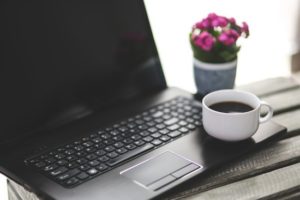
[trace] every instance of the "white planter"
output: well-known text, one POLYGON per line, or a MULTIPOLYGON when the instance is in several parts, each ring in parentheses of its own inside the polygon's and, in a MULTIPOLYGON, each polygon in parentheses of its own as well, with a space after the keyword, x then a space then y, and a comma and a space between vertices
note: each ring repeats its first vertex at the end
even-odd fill
POLYGON ((211 92, 222 89, 233 89, 236 75, 237 60, 225 63, 208 63, 200 61, 196 59, 194 59, 194 76, 197 89, 198 93, 203 96, 211 92))

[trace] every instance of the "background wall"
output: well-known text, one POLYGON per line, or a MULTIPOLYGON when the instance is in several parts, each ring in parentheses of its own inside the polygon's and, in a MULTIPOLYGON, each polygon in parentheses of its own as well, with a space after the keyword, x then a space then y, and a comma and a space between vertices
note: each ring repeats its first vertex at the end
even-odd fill
POLYGON ((151 22, 153 26, 155 38, 158 43, 159 50, 163 64, 168 83, 173 86, 180 86, 191 91, 195 91, 192 70, 192 54, 187 36, 195 22, 199 21, 209 13, 212 12, 229 17, 235 17, 238 22, 246 21, 250 27, 250 36, 247 40, 241 41, 242 47, 239 53, 237 77, 236 85, 238 85, 276 76, 286 76, 290 75, 291 55, 298 49, 299 35, 297 38, 297 30, 298 24, 297 20, 299 11, 300 1, 296 0, 246 0, 242 1, 236 0, 184 0, 146 0, 146 4, 149 11, 151 22))

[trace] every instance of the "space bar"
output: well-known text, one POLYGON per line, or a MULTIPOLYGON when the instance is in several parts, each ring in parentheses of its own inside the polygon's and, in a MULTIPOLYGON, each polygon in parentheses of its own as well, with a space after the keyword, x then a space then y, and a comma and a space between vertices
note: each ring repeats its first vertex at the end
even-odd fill
POLYGON ((154 147, 155 146, 151 144, 147 144, 134 150, 129 152, 114 159, 108 161, 107 163, 109 166, 113 166, 118 164, 137 155, 150 149, 154 147))

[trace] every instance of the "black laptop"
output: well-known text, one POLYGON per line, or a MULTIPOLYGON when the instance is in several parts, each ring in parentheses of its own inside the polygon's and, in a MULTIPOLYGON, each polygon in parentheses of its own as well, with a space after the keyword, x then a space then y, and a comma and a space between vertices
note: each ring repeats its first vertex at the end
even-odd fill
POLYGON ((56 1, 34 0, 2 0, 0 4, 1 45, 0 80, 1 103, 0 148, 0 171, 43 199, 73 200, 124 199, 150 199, 158 196, 207 170, 218 166, 284 133, 285 128, 271 122, 261 126, 252 139, 237 143, 225 143, 207 136, 201 125, 201 103, 189 93, 180 89, 167 87, 160 61, 146 14, 145 8, 142 0, 114 0, 104 1, 88 0, 56 1))

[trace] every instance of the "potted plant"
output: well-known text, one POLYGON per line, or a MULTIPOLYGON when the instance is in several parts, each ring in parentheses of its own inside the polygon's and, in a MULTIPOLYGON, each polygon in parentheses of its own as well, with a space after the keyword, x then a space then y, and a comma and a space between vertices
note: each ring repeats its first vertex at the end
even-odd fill
POLYGON ((236 43, 240 37, 248 38, 249 34, 249 29, 247 23, 243 21, 242 25, 237 25, 235 18, 227 18, 223 16, 220 16, 214 13, 210 13, 207 17, 193 25, 192 30, 189 36, 194 58, 194 76, 197 88, 197 92, 201 95, 204 95, 210 92, 221 89, 232 89, 235 81, 238 53, 241 47, 236 43))

